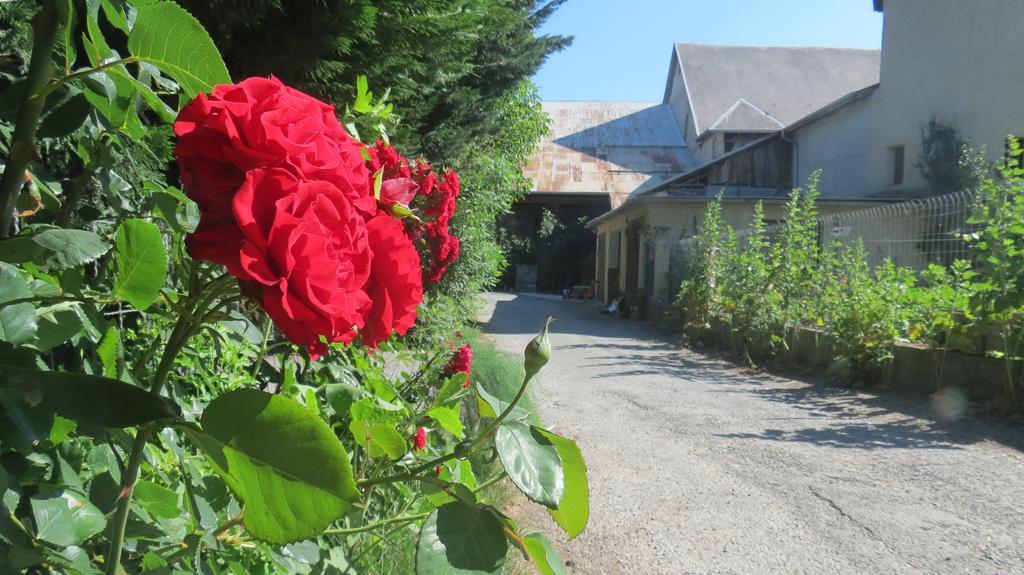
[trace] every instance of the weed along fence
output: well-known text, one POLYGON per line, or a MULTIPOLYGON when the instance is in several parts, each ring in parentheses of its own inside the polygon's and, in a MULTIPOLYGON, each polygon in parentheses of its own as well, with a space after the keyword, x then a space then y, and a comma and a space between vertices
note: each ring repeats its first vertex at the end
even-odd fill
MULTIPOLYGON (((869 266, 875 268, 888 260, 897 266, 923 271, 931 264, 946 266, 959 259, 969 259, 971 250, 962 236, 973 228, 967 221, 977 200, 977 192, 965 191, 928 198, 821 216, 817 219, 818 245, 823 248, 835 243, 848 244, 859 243, 863 246, 869 266)), ((655 314, 659 322, 671 322, 671 306, 681 281, 687 276, 697 255, 699 238, 692 235, 681 240, 679 236, 663 233, 655 237, 656 250, 668 254, 665 287, 653 294, 657 304, 655 314)), ((767 245, 775 243, 784 226, 780 222, 765 226, 764 235, 767 245)), ((752 231, 748 229, 735 232, 741 243, 752 231)))
POLYGON ((664 306, 658 319, 694 337, 734 349, 755 362, 768 361, 815 366, 850 381, 881 382, 927 390, 956 386, 965 397, 1018 407, 1023 404, 1021 357, 1024 352, 1024 288, 1015 279, 1024 262, 1024 205, 1017 201, 1024 186, 1024 170, 1004 168, 1001 177, 985 180, 977 190, 823 216, 819 216, 816 189, 794 190, 778 223, 766 221, 764 207, 758 202, 751 227, 737 231, 726 223, 720 200, 710 203, 695 236, 674 242, 669 259, 669 283, 680 286, 671 305, 664 306))

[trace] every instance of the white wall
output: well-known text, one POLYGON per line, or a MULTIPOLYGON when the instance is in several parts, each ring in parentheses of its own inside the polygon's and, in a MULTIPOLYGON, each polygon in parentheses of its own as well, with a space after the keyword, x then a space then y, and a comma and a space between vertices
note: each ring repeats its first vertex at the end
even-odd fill
POLYGON ((859 100, 792 132, 789 137, 796 142, 795 164, 794 169, 795 185, 803 187, 814 170, 822 169, 819 191, 823 198, 841 198, 846 199, 866 197, 871 193, 868 181, 869 150, 871 145, 872 109, 873 95, 859 100))
POLYGON ((955 123, 975 147, 986 146, 990 159, 1002 158, 1005 136, 1024 136, 1024 105, 1021 98, 1024 85, 1024 58, 1022 54, 1024 23, 1024 0, 885 0, 885 12, 880 87, 874 96, 873 133, 870 155, 870 188, 880 191, 921 191, 926 186, 915 164, 920 155, 920 129, 934 115, 941 121, 955 123), (890 146, 905 145, 905 185, 893 187, 890 146))

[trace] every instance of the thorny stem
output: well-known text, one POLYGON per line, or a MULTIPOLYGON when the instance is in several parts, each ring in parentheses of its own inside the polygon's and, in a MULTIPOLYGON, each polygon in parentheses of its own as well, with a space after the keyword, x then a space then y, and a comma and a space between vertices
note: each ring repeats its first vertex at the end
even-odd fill
MULTIPOLYGON (((157 429, 152 424, 143 428, 136 434, 122 481, 115 511, 111 521, 112 534, 109 548, 106 558, 106 575, 118 575, 120 571, 120 562, 128 516, 135 486, 143 460, 145 445, 157 429)), ((154 394, 159 395, 168 381, 170 372, 178 355, 190 337, 202 324, 206 307, 210 306, 220 294, 220 290, 215 288, 216 295, 204 297, 192 310, 183 310, 176 323, 169 337, 163 354, 155 372, 149 391, 154 394)))
POLYGON ((375 522, 359 527, 351 528, 329 529, 324 531, 321 535, 349 535, 371 531, 389 525, 400 523, 408 523, 426 519, 430 513, 422 513, 422 514, 402 516, 395 517, 375 522))
POLYGON ((46 98, 36 94, 49 82, 52 65, 52 55, 59 27, 59 17, 54 0, 46 1, 32 19, 33 45, 28 72, 4 171, 0 181, 0 239, 8 237, 26 169, 36 157, 35 136, 46 98))
POLYGON ((267 317, 264 322, 262 340, 258 354, 253 366, 252 375, 253 380, 257 377, 267 351, 268 343, 272 330, 272 323, 269 317, 267 317))
POLYGON ((422 464, 404 473, 360 480, 356 483, 360 487, 367 488, 376 485, 402 481, 419 480, 419 474, 453 459, 463 457, 469 454, 492 434, 511 413, 525 394, 530 378, 524 376, 524 380, 512 402, 479 434, 468 444, 461 444, 452 452, 422 464))

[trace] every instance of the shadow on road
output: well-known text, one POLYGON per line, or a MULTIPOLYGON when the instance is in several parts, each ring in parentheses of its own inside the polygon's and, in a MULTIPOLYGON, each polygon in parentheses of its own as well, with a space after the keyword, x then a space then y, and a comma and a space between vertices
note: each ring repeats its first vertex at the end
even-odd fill
POLYGON ((591 304, 520 295, 513 300, 497 300, 493 316, 481 326, 486 333, 532 335, 536 331, 524 331, 523 326, 541 325, 549 314, 558 319, 552 326, 553 349, 593 350, 595 356, 580 366, 602 372, 593 379, 632 378, 641 386, 646 375, 677 378, 681 386, 696 381, 712 386, 711 392, 756 396, 766 401, 786 404, 805 413, 800 418, 819 424, 801 429, 767 429, 758 433, 722 434, 718 437, 780 442, 798 442, 849 449, 871 450, 892 449, 957 449, 989 440, 1024 452, 1024 435, 1020 427, 995 418, 966 416, 963 411, 936 405, 933 397, 925 394, 903 391, 870 392, 830 386, 824 377, 755 372, 736 362, 724 361, 700 352, 682 350, 676 340, 647 324, 608 316, 591 304), (557 345, 558 333, 586 336, 596 343, 557 345))

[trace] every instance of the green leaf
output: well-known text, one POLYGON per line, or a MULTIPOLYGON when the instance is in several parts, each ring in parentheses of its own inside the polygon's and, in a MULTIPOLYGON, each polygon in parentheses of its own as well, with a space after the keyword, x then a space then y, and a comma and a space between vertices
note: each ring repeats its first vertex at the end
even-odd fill
POLYGON ((69 135, 83 125, 91 109, 88 100, 79 88, 73 88, 41 119, 37 133, 38 137, 45 138, 59 138, 69 135))
POLYGON ((19 368, 0 364, 0 388, 20 395, 29 405, 42 410, 54 413, 77 422, 105 427, 128 427, 159 419, 176 418, 180 416, 180 408, 172 401, 132 385, 114 380, 85 374, 49 372, 19 368))
POLYGON ((538 429, 523 423, 514 421, 503 423, 497 431, 495 445, 505 470, 513 481, 525 495, 533 501, 553 509, 558 507, 564 491, 564 478, 561 460, 557 450, 552 444, 538 429))
POLYGON ((460 412, 458 404, 450 406, 437 406, 428 410, 426 414, 438 423, 444 429, 448 431, 458 438, 462 438, 464 431, 460 416, 460 412))
POLYGON ((114 326, 110 326, 97 347, 96 350, 102 364, 104 377, 115 379, 119 377, 123 360, 124 352, 119 330, 114 326))
POLYGON ((147 480, 141 480, 136 483, 134 494, 134 500, 151 514, 157 517, 174 518, 181 515, 180 496, 175 492, 162 486, 147 480))
POLYGON ((37 336, 30 346, 40 351, 47 351, 69 340, 83 330, 84 326, 81 313, 76 304, 69 302, 62 302, 56 305, 37 309, 37 336))
POLYGON ((387 456, 392 459, 400 459, 408 450, 406 441, 389 423, 371 423, 361 420, 353 420, 350 424, 350 430, 358 444, 365 448, 370 457, 378 457, 387 456))
POLYGON ((103 530, 106 525, 104 514, 83 496, 71 490, 65 489, 32 497, 32 510, 36 525, 36 537, 60 547, 77 545, 103 530))
POLYGON ((159 228, 154 224, 138 219, 124 221, 116 230, 116 262, 117 270, 114 287, 114 295, 127 301, 137 309, 144 310, 157 299, 164 284, 167 272, 167 254, 159 228))
POLYGON ((27 278, 19 272, 17 268, 11 265, 0 262, 0 341, 7 341, 13 345, 17 345, 27 342, 35 336, 37 329, 37 325, 35 308, 31 303, 25 302, 7 305, 7 302, 29 297, 33 295, 27 278))
POLYGON ((47 229, 31 236, 32 241, 44 248, 48 252, 45 263, 51 270, 61 270, 80 266, 97 259, 109 251, 110 247, 102 238, 96 234, 85 230, 69 229, 47 229))
POLYGON ((194 98, 199 92, 210 92, 216 84, 226 84, 231 82, 228 71, 216 47, 207 32, 197 20, 174 2, 159 2, 139 8, 135 23, 128 38, 128 50, 134 56, 143 61, 151 63, 176 80, 189 98, 194 98))
POLYGON ((442 506, 433 512, 421 528, 416 560, 416 574, 421 575, 482 575, 500 573, 505 562, 508 546, 501 522, 490 509, 456 501, 442 506))
MULTIPOLYGON (((508 403, 490 394, 481 386, 476 386, 477 398, 477 403, 481 417, 490 418, 496 418, 498 413, 502 412, 507 408, 508 403)), ((530 417, 530 413, 517 405, 504 421, 527 421, 530 417)))
POLYGON ((189 426, 181 427, 205 454, 215 470, 245 504, 244 525, 253 537, 269 543, 284 544, 314 537, 335 521, 349 512, 359 497, 346 451, 327 424, 294 400, 250 389, 244 389, 223 394, 208 405, 201 418, 202 430, 189 426))
POLYGON ((540 430, 540 433, 552 443, 558 451, 561 460, 564 477, 564 486, 563 495, 556 510, 548 510, 552 517, 571 539, 579 535, 587 525, 589 517, 589 487, 586 464, 579 448, 574 441, 546 430, 540 430))
POLYGON ((542 575, 564 575, 565 571, 564 564, 557 552, 553 547, 547 537, 540 533, 532 533, 522 538, 523 544, 531 559, 542 575))

